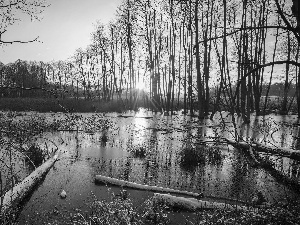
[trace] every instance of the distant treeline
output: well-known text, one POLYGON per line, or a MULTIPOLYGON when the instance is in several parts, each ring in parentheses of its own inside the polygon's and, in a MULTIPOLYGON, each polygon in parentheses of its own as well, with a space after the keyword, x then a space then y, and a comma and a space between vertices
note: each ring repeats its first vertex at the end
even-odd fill
MULTIPOLYGON (((19 60, 15 61, 17 62, 7 64, 5 65, 0 62, 0 97, 21 97, 25 98, 30 97, 39 97, 48 98, 61 97, 61 98, 74 96, 74 87, 72 88, 67 84, 63 81, 62 76, 65 74, 60 75, 60 71, 53 67, 53 63, 35 62, 30 62, 19 60), (54 78, 58 78, 56 82, 52 82, 50 78, 54 78)), ((78 87, 77 90, 78 96, 83 96, 83 89, 78 87)))
POLYGON ((203 118, 210 116, 212 119, 215 112, 225 110, 242 116, 245 122, 249 122, 250 114, 255 111, 257 115, 266 114, 271 107, 283 114, 287 114, 291 112, 300 114, 300 92, 295 92, 295 86, 292 82, 297 84, 297 91, 300 87, 299 58, 299 46, 300 40, 295 17, 299 14, 292 10, 292 4, 279 4, 279 2, 257 0, 249 1, 198 1, 126 0, 120 4, 113 20, 109 24, 96 23, 89 44, 84 48, 77 49, 69 59, 50 63, 18 61, 1 67, 1 97, 14 97, 33 96, 69 98, 104 101, 108 102, 117 98, 133 106, 142 93, 147 93, 146 97, 156 108, 172 113, 183 105, 183 112, 203 118), (275 101, 280 106, 272 107, 271 99, 264 99, 264 95, 281 97, 275 101), (284 84, 274 84, 279 78, 284 84), (31 93, 27 89, 34 89, 31 93))
POLYGON ((28 62, 17 60, 16 62, 5 65, 2 63, 0 63, 0 97, 37 97, 35 96, 43 97, 47 97, 47 93, 41 89, 49 88, 49 84, 46 75, 47 71, 45 69, 44 63, 40 62, 39 63, 35 62, 28 62))
MULTIPOLYGON (((84 90, 80 87, 76 90, 77 87, 65 83, 60 79, 61 82, 51 82, 51 76, 56 76, 57 71, 53 71, 53 67, 49 64, 41 62, 29 62, 18 60, 16 62, 5 65, 0 61, 0 96, 3 97, 55 97, 76 97, 78 92, 79 99, 85 96, 84 90)), ((276 83, 270 85, 269 89, 268 96, 283 96, 285 87, 285 83, 276 83)), ((291 83, 289 87, 288 96, 293 97, 296 92, 296 84, 291 83)), ((262 96, 266 96, 268 88, 268 84, 262 84, 262 96)), ((90 90, 90 98, 97 98, 97 91, 90 90)), ((211 88, 211 97, 216 90, 215 88, 211 88)), ((235 89, 234 85, 232 89, 235 89)))
MULTIPOLYGON (((282 97, 284 94, 285 84, 283 83, 277 83, 270 85, 268 96, 278 96, 282 97)), ((295 96, 296 92, 296 85, 294 84, 290 84, 288 91, 288 96, 291 97, 295 96)), ((267 91, 268 87, 268 85, 262 85, 262 96, 266 96, 267 91)))

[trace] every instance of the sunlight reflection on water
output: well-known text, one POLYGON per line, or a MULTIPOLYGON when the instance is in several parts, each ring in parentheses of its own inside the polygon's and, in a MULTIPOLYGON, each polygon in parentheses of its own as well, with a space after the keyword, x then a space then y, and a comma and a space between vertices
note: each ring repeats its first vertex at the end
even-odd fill
POLYGON ((146 111, 142 109, 138 109, 140 110, 137 112, 133 118, 132 124, 134 128, 134 144, 138 145, 146 142, 148 132, 147 128, 149 127, 150 123, 145 118, 147 115, 146 111))

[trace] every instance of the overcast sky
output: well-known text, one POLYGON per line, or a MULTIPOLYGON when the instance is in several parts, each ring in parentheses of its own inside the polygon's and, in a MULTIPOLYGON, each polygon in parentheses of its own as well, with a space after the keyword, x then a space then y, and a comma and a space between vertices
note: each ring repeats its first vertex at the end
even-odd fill
POLYGON ((38 35, 41 43, 13 44, 0 48, 0 61, 4 63, 14 62, 18 59, 25 60, 34 60, 47 62, 53 60, 62 60, 66 59, 74 53, 77 48, 81 47, 85 48, 90 42, 90 33, 94 30, 93 25, 99 20, 105 23, 114 18, 118 6, 122 0, 48 0, 51 5, 47 8, 43 14, 43 19, 40 21, 31 22, 29 17, 13 26, 9 27, 6 33, 2 35, 2 40, 6 41, 19 40, 25 41, 35 39, 38 35))

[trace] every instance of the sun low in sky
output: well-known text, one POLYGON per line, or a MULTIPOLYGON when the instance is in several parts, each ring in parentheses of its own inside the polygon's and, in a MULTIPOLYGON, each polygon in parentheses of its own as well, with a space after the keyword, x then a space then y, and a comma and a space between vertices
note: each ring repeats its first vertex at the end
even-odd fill
POLYGON ((18 60, 16 59, 42 61, 47 62, 53 60, 65 60, 73 54, 77 48, 85 48, 90 42, 90 34, 94 29, 94 25, 98 19, 103 23, 107 23, 115 17, 116 11, 122 0, 48 0, 50 6, 46 8, 43 14, 41 15, 42 19, 41 21, 32 21, 27 17, 12 26, 8 27, 7 31, 2 36, 2 41, 28 41, 39 37, 39 42, 23 44, 16 43, 0 47, 0 61, 6 64, 18 60))

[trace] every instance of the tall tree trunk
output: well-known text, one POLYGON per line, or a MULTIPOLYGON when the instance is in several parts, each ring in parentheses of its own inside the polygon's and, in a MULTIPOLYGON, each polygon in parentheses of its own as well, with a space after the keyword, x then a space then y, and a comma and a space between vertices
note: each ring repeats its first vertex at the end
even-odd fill
MULTIPOLYGON (((290 64, 286 63, 286 67, 285 80, 284 87, 283 100, 281 110, 281 114, 286 115, 288 113, 287 110, 288 93, 289 91, 289 65, 290 64)), ((288 30, 287 35, 288 46, 287 55, 287 61, 290 61, 291 57, 290 55, 291 49, 291 42, 290 37, 290 33, 288 30)))
MULTIPOLYGON (((203 96, 203 92, 202 77, 200 65, 200 58, 199 41, 198 43, 199 37, 199 26, 198 11, 198 7, 199 3, 198 0, 196 0, 195 5, 195 10, 194 14, 195 22, 194 20, 195 26, 195 38, 196 40, 195 45, 196 65, 197 79, 198 99, 198 108, 199 116, 198 114, 199 119, 203 119, 204 117, 204 104, 205 102, 203 96)), ((205 36, 204 44, 205 46, 205 50, 207 50, 207 36, 205 36)), ((206 52, 204 52, 204 66, 205 66, 207 62, 206 59, 206 52)))

